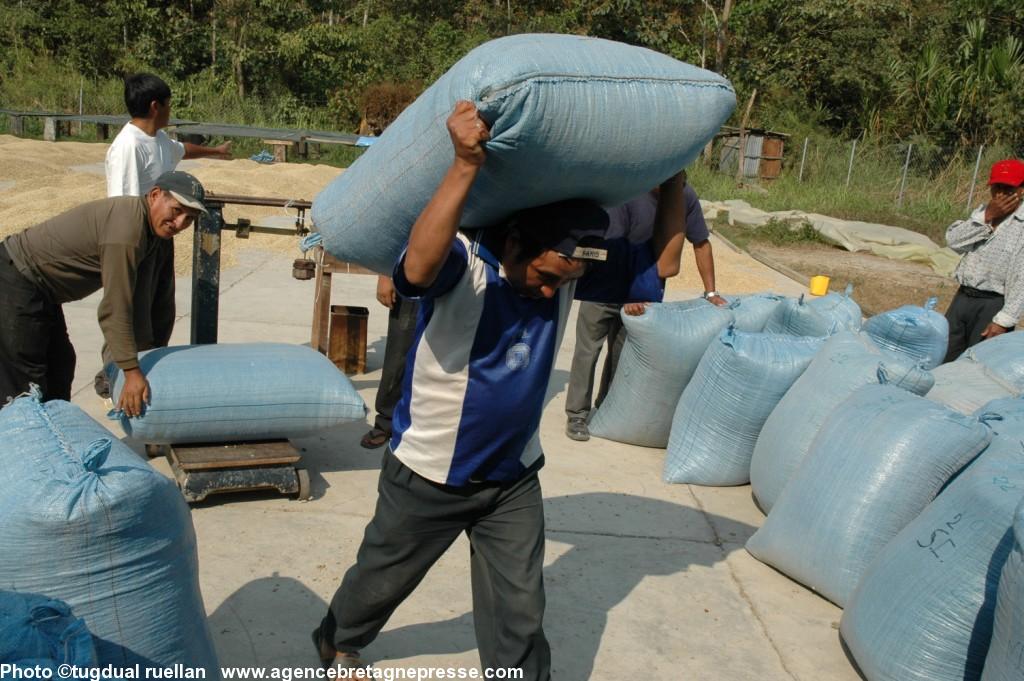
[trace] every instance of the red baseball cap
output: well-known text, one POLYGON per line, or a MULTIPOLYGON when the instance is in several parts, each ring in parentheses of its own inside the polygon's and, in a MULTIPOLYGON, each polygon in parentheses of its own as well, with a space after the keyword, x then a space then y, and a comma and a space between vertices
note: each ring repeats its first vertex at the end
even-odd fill
POLYGON ((1024 184, 1024 163, 1016 159, 1009 159, 999 161, 993 164, 990 174, 989 185, 1002 184, 1014 187, 1018 187, 1024 184))

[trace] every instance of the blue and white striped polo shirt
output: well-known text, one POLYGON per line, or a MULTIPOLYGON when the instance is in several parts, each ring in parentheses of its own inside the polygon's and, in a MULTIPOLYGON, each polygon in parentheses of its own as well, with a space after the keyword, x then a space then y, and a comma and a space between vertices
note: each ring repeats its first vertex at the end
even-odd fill
POLYGON ((538 465, 542 454, 538 433, 544 400, 573 297, 600 302, 660 301, 664 292, 649 245, 631 245, 624 239, 608 242, 609 260, 592 264, 582 279, 563 285, 552 299, 534 299, 519 295, 505 277, 500 261, 488 246, 487 231, 481 230, 471 237, 460 232, 438 277, 428 289, 419 289, 405 280, 402 257, 394 269, 394 285, 400 295, 422 301, 414 341, 407 359, 401 398, 394 412, 391 447, 396 457, 418 474, 437 483, 460 487, 472 481, 511 481, 520 478, 531 466, 538 465))

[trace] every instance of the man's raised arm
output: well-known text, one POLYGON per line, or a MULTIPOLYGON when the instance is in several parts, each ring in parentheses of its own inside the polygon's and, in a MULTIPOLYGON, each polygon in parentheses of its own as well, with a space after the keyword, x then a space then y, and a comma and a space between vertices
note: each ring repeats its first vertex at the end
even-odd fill
POLYGON ((678 274, 680 267, 680 261, 685 239, 685 202, 684 195, 685 181, 683 173, 678 173, 661 184, 659 188, 657 210, 651 244, 657 264, 658 276, 664 279, 678 274))
POLYGON ((434 283, 448 255, 459 226, 465 201, 477 174, 485 161, 484 143, 489 137, 488 129, 471 102, 460 100, 446 122, 454 149, 454 159, 436 191, 412 227, 403 266, 406 280, 415 287, 427 288, 434 283))

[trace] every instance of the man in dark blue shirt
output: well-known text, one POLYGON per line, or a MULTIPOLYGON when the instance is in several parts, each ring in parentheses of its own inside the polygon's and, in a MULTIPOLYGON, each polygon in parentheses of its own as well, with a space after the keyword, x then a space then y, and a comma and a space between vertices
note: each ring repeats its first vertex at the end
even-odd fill
MULTIPOLYGON (((587 422, 592 406, 599 406, 607 394, 625 338, 625 332, 620 315, 623 305, 592 302, 582 302, 578 310, 574 352, 567 386, 565 411, 567 416, 566 434, 573 440, 586 441, 590 436, 587 422), (595 372, 602 345, 608 347, 596 400, 593 396, 595 372)), ((703 298, 716 305, 723 306, 728 303, 716 290, 714 263, 708 228, 696 192, 688 183, 684 189, 685 211, 685 238, 692 244, 698 272, 704 286, 703 298)), ((657 214, 658 192, 654 190, 608 210, 610 221, 608 237, 624 237, 635 243, 643 243, 651 238, 657 214)), ((678 262, 674 271, 666 271, 665 277, 675 276, 679 270, 678 262)))

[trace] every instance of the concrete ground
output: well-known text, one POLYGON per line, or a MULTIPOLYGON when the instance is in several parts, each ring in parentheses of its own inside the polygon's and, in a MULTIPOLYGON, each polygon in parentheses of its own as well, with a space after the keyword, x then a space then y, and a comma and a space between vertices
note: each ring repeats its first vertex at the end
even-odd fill
MULTIPOLYGON (((753 504, 749 487, 715 488, 665 484, 660 480, 664 452, 595 439, 582 444, 564 437, 564 393, 574 342, 572 323, 556 364, 541 429, 548 464, 541 473, 547 516, 547 633, 552 645, 554 678, 566 681, 627 679, 682 680, 852 680, 860 678, 841 648, 838 633, 839 609, 746 554, 743 545, 764 518, 753 504)), ((221 665, 312 668, 317 662, 309 637, 354 556, 375 502, 381 450, 366 451, 357 444, 368 425, 360 421, 296 442, 313 479, 313 499, 302 503, 268 492, 218 496, 192 508, 199 544, 201 584, 221 665)), ((378 667, 478 666, 472 622, 467 541, 459 539, 363 654, 378 667)), ((236 266, 222 272, 219 340, 309 343, 314 283, 291 279, 291 255, 246 249, 236 266)), ((375 277, 335 274, 333 302, 370 307, 368 372, 351 378, 368 405, 372 406, 383 358, 386 315, 374 299, 375 277)), ((91 389, 101 343, 94 297, 64 307, 79 359, 73 401, 101 422, 106 409, 91 389)), ((731 287, 721 271, 754 271, 777 293, 799 294, 804 287, 716 243, 724 295, 749 292, 731 287)), ((179 318, 172 343, 188 343, 190 280, 178 279, 179 318)), ((699 291, 672 287, 668 299, 693 298, 699 291)), ((169 474, 165 460, 153 460, 153 465, 169 474)))

